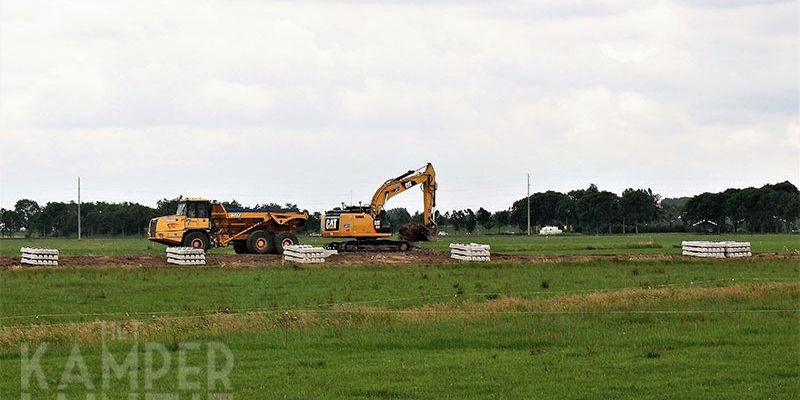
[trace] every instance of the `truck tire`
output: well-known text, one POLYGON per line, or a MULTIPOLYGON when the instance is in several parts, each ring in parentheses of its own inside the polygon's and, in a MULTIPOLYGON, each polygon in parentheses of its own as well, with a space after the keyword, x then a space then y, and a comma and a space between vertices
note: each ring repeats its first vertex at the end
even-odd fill
POLYGON ((182 244, 184 247, 201 248, 206 252, 210 247, 210 242, 208 237, 204 232, 193 231, 185 235, 183 239, 182 244))
POLYGON ((266 231, 262 230, 253 232, 249 235, 246 244, 248 252, 254 254, 265 254, 269 253, 273 250, 274 242, 274 236, 266 231))
POLYGON ((295 234, 291 232, 283 232, 276 235, 275 240, 275 250, 276 254, 283 254, 283 251, 286 246, 299 244, 299 240, 295 234))
POLYGON ((248 252, 247 245, 246 241, 242 241, 238 240, 237 241, 233 241, 233 248, 235 253, 238 254, 247 254, 248 252))

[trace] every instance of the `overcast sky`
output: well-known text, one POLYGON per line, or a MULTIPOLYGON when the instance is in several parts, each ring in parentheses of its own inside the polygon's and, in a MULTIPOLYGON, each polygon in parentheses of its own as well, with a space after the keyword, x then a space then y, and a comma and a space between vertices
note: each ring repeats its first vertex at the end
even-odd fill
MULTIPOLYGON (((583 189, 591 183, 618 193, 628 187, 650 187, 667 198, 788 180, 800 186, 800 129, 798 97, 798 2, 733 0, 639 1, 334 1, 280 2, 252 1, 75 1, 47 2, 2 0, 0 12, 0 206, 9 207, 20 197, 42 202, 75 200, 75 177, 82 176, 84 201, 134 201, 153 206, 157 199, 185 194, 252 203, 291 202, 312 210, 328 209, 344 201, 367 201, 381 181, 431 161, 439 177, 438 208, 504 208, 525 195, 526 172, 533 173, 533 191, 583 189)), ((414 190, 392 200, 387 207, 421 208, 421 192, 414 190)))

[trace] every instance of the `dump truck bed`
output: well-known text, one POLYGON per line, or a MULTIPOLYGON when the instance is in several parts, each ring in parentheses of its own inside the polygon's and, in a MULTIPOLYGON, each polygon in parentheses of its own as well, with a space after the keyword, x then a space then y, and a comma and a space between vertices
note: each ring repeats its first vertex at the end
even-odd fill
POLYGON ((217 238, 218 245, 226 246, 230 241, 245 239, 250 232, 262 229, 272 233, 292 231, 304 225, 308 218, 308 213, 289 210, 272 211, 264 209, 248 209, 240 208, 226 209, 222 204, 213 204, 211 210, 212 226, 218 231, 217 238))

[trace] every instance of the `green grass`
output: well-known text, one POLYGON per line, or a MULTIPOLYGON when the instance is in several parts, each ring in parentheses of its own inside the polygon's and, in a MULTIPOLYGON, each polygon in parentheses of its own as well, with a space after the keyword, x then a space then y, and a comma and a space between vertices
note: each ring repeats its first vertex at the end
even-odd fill
MULTIPOLYGON (((447 246, 453 242, 474 242, 490 244, 495 252, 514 255, 584 255, 607 254, 652 254, 679 253, 681 240, 729 240, 750 241, 754 252, 800 252, 800 235, 776 234, 752 235, 645 234, 632 235, 576 235, 547 237, 533 236, 467 235, 452 235, 436 238, 433 242, 417 244, 421 247, 441 251, 447 251, 447 246)), ((0 256, 19 256, 19 248, 23 246, 57 248, 65 255, 97 255, 110 256, 163 253, 164 246, 141 238, 90 238, 79 241, 73 238, 18 239, 0 239, 0 256)), ((318 237, 300 236, 301 243, 311 244, 323 244, 329 241, 318 237)), ((232 248, 213 249, 212 253, 233 253, 232 248)))
MULTIPOLYGON (((524 398, 643 398, 792 399, 800 388, 798 352, 797 312, 738 314, 708 312, 667 314, 503 315, 483 318, 417 323, 375 322, 364 324, 234 333, 220 336, 204 334, 166 337, 162 342, 171 352, 173 366, 181 342, 221 342, 228 346, 235 358, 230 391, 238 399, 287 398, 433 399, 524 398)), ((797 300, 772 298, 755 300, 662 304, 657 306, 672 310, 753 309, 791 307, 797 300)), ((31 390, 32 398, 55 398, 55 386, 65 367, 70 346, 51 346, 43 359, 43 371, 50 383, 50 391, 31 390)), ((20 398, 19 355, 15 352, 1 355, 5 368, 0 369, 0 391, 11 398, 20 398)), ((84 345, 80 348, 95 388, 102 388, 99 345, 84 345)), ((178 390, 175 367, 148 392, 190 395, 178 390)), ((200 367, 201 394, 206 392, 204 352, 189 352, 187 365, 200 367)), ((124 398, 129 390, 128 381, 112 379, 110 388, 103 390, 111 398, 124 398)), ((118 362, 131 350, 132 343, 115 343, 109 347, 118 362)), ((74 384, 67 387, 67 398, 85 398, 86 388, 74 384)), ((141 374, 137 393, 144 393, 141 374)), ((145 357, 141 348, 137 354, 140 364, 145 357)), ((155 368, 160 367, 160 358, 156 358, 155 368)))
POLYGON ((542 237, 538 236, 464 235, 453 235, 438 237, 436 241, 429 243, 420 243, 421 247, 442 251, 446 251, 450 242, 473 242, 492 245, 492 252, 514 255, 588 255, 611 254, 663 254, 680 252, 680 243, 685 240, 723 241, 730 240, 751 242, 753 252, 800 252, 800 235, 777 234, 771 235, 708 235, 679 233, 675 234, 604 235, 574 235, 542 237))
MULTIPOLYGON (((588 295, 634 288, 651 297, 651 288, 715 290, 733 285, 800 281, 800 264, 796 258, 754 259, 645 261, 597 261, 551 264, 507 263, 428 265, 373 265, 294 267, 266 264, 240 268, 155 267, 151 268, 77 268, 0 270, 0 338, 22 337, 42 324, 54 324, 42 365, 51 389, 30 391, 31 398, 56 398, 56 388, 74 341, 78 341, 99 400, 101 391, 111 398, 127 398, 128 382, 112 379, 109 387, 102 390, 100 344, 84 340, 94 320, 139 321, 155 327, 163 319, 215 313, 189 324, 156 331, 144 341, 155 341, 170 349, 173 367, 147 391, 140 372, 136 393, 163 393, 191 399, 191 393, 177 387, 177 351, 185 342, 223 342, 235 356, 230 391, 236 399, 287 398, 429 399, 514 398, 714 398, 793 399, 800 390, 800 297, 774 292, 748 297, 657 298, 635 303, 592 305, 588 295), (491 305, 508 298, 557 300, 562 296, 582 296, 587 313, 536 313, 518 309, 492 314, 456 314, 448 318, 401 319, 402 314, 431 306, 461 310, 469 304, 491 305), (320 320, 281 329, 268 324, 219 332, 205 318, 248 318, 243 310, 263 310, 278 321, 306 313, 320 320), (342 303, 378 309, 381 313, 341 312, 342 303)), ((673 246, 689 235, 634 235, 628 236, 515 237, 493 236, 449 237, 426 245, 443 251, 449 241, 473 241, 492 244, 494 251, 515 254, 582 254, 678 252, 673 246)), ((164 247, 139 239, 42 239, 25 245, 60 248, 63 254, 115 255, 161 253, 164 247)), ((20 398, 20 349, 9 346, 0 349, 0 391, 4 398, 20 398)), ((797 235, 741 235, 735 239, 752 241, 755 252, 795 251, 797 235)), ((199 366, 202 398, 206 398, 204 352, 189 352, 188 366, 199 366)), ((119 363, 131 349, 132 341, 111 341, 108 348, 119 363)), ((16 255, 24 240, 0 240, 0 255, 16 255)), ((66 399, 86 399, 86 388, 72 384, 65 389, 66 399)), ((145 349, 137 352, 141 372, 145 349)), ((709 241, 720 237, 698 236, 709 241)))
POLYGON ((276 266, 235 269, 162 267, 156 268, 77 268, 0 271, 0 297, 4 316, 30 316, 0 321, 0 325, 126 318, 124 313, 180 315, 219 311, 223 312, 252 309, 323 308, 332 303, 363 303, 398 308, 465 299, 482 299, 491 294, 503 296, 548 296, 579 291, 597 291, 659 286, 680 287, 726 285, 731 283, 797 279, 800 269, 796 260, 782 259, 764 261, 738 260, 704 260, 654 261, 624 264, 607 261, 567 264, 471 264, 392 266, 358 266, 327 268, 301 268, 276 266))
POLYGON ((165 246, 142 238, 127 237, 129 238, 85 238, 81 240, 74 238, 24 238, 0 239, 0 256, 19 256, 21 247, 28 247, 51 248, 59 249, 61 255, 102 256, 117 256, 151 254, 163 254, 165 246))

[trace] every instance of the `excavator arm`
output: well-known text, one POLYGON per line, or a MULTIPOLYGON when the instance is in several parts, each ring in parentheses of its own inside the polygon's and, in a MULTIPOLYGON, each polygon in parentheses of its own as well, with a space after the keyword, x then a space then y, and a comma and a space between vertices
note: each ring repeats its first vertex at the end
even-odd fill
POLYGON ((423 214, 423 224, 429 228, 434 228, 436 225, 433 213, 435 205, 435 196, 437 187, 435 170, 429 162, 427 165, 416 170, 411 170, 404 174, 396 178, 388 180, 376 191, 371 200, 371 214, 373 218, 376 218, 384 208, 386 202, 391 198, 415 186, 420 185, 423 192, 423 201, 424 205, 423 214))

